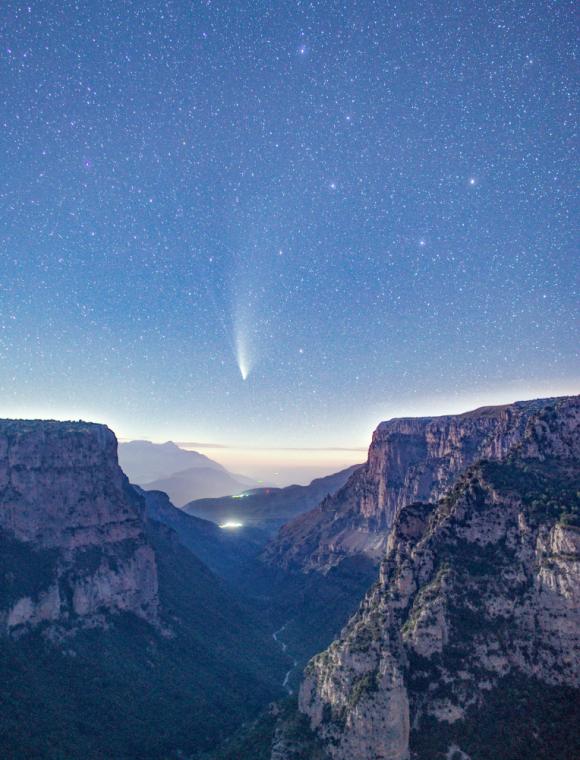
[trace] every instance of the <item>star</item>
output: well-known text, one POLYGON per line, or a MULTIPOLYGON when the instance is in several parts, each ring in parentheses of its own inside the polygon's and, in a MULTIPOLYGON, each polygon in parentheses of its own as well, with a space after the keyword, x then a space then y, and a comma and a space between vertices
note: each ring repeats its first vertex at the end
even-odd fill
POLYGON ((3 94, 0 188, 0 239, 10 241, 0 252, 0 296, 6 300, 5 320, 0 309, 0 412, 31 410, 43 398, 56 413, 74 414, 71 402, 148 436, 222 435, 253 441, 298 436, 302 445, 312 444, 306 420, 316 418, 321 437, 341 439, 347 430, 369 430, 379 417, 409 409, 409 399, 472 392, 474 384, 491 398, 505 386, 532 395, 535 385, 559 377, 564 385, 578 374, 566 319, 576 296, 571 242, 575 197, 566 167, 572 166, 574 124, 570 117, 569 34, 575 22, 571 3, 503 4, 500 27, 491 22, 485 2, 451 15, 437 11, 435 25, 420 3, 407 3, 404 19, 392 4, 360 0, 357 14, 332 14, 323 3, 285 3, 276 18, 247 3, 240 35, 211 3, 162 3, 163 17, 154 3, 105 3, 94 18, 99 33, 79 35, 77 13, 60 14, 58 2, 48 0, 32 24, 26 11, 8 16, 2 60, 16 84, 3 94), (433 77, 425 63, 436 49, 445 51, 433 77), (46 54, 47 33, 58 28, 58 40, 46 54), (280 413, 277 399, 284 398, 296 414, 280 413), (133 368, 126 382, 118 382, 129 363, 133 368))

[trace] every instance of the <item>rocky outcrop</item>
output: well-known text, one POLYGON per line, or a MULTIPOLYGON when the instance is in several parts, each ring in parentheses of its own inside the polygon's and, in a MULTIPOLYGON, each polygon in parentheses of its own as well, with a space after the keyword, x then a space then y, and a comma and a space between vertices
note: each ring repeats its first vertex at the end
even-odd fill
POLYGON ((117 443, 114 434, 105 426, 99 424, 1 420, 0 425, 0 541, 2 545, 0 611, 0 632, 16 633, 41 624, 70 628, 103 624, 106 612, 132 612, 152 622, 157 620, 157 572, 154 552, 145 539, 143 503, 130 486, 117 461, 117 443))
MULTIPOLYGON (((379 578, 337 640, 309 664, 300 693, 300 706, 333 760, 399 760, 456 756, 487 757, 577 757, 579 739, 569 716, 580 695, 580 507, 580 401, 574 397, 543 405, 541 412, 527 416, 524 430, 513 424, 500 440, 492 436, 480 451, 503 459, 480 459, 463 474, 454 488, 436 503, 413 503, 397 511, 379 578), (502 739, 501 720, 508 722, 507 739, 502 739), (511 750, 504 742, 520 742, 511 750)), ((498 413, 504 421, 519 414, 511 407, 498 413)), ((446 430, 458 428, 448 421, 446 430)))
POLYGON ((500 459, 520 441, 529 419, 541 409, 553 403, 553 398, 493 407, 486 407, 464 414, 431 418, 394 419, 380 424, 373 435, 366 464, 354 473, 342 489, 326 499, 314 510, 299 517, 282 528, 278 536, 265 550, 264 559, 267 563, 294 570, 326 572, 348 556, 363 554, 378 562, 385 551, 388 534, 396 514, 404 506, 416 501, 434 501, 448 491, 463 472, 479 458, 500 459))

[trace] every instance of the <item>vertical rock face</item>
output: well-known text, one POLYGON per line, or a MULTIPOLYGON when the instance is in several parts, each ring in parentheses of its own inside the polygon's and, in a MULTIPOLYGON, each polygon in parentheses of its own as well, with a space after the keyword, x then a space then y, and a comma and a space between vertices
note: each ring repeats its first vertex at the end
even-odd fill
MULTIPOLYGON (((510 434, 511 448, 500 450, 501 442, 492 439, 482 449, 486 455, 504 456, 501 460, 482 459, 463 474, 453 489, 436 503, 414 503, 397 512, 378 580, 336 642, 309 663, 298 702, 333 760, 395 760, 444 756, 454 746, 471 753, 470 741, 481 749, 506 715, 532 757, 543 757, 541 741, 560 732, 564 754, 548 746, 547 756, 574 757, 578 747, 567 741, 566 704, 542 724, 542 714, 524 725, 510 712, 524 693, 530 704, 543 705, 549 690, 580 696, 580 655, 580 400, 560 399, 528 418, 524 431, 510 434), (494 699, 509 687, 515 696, 494 713, 494 699)), ((497 752, 494 757, 524 755, 497 752)))
POLYGON ((105 612, 130 611, 155 623, 157 614, 157 573, 153 549, 146 543, 142 503, 131 488, 117 461, 117 443, 114 434, 105 426, 97 424, 2 420, 0 424, 0 538, 4 559, 1 566, 3 592, 0 596, 0 630, 11 633, 43 622, 66 626, 102 624, 105 612))
POLYGON ((269 563, 306 572, 313 570, 325 572, 348 556, 364 554, 378 561, 385 551, 388 533, 399 508, 416 501, 432 501, 445 493, 465 470, 479 458, 500 459, 520 440, 529 418, 554 400, 547 399, 479 409, 465 414, 432 418, 396 419, 381 423, 374 433, 366 465, 355 472, 343 488, 335 495, 326 499, 318 508, 287 524, 266 549, 264 558, 269 563))

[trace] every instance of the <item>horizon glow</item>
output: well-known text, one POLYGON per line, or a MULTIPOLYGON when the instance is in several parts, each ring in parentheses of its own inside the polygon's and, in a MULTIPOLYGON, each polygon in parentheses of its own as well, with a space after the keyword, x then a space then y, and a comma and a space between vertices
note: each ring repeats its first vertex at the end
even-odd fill
POLYGON ((578 316, 574 123, 568 118, 577 24, 572 3, 502 7, 443 3, 434 18, 412 1, 393 8, 365 0, 331 15, 323 4, 286 4, 271 17, 246 0, 218 5, 178 3, 162 16, 153 5, 87 3, 78 6, 48 0, 6 17, 8 48, 0 58, 5 125, 0 142, 0 412, 3 416, 87 419, 107 423, 120 437, 202 442, 231 470, 282 481, 307 478, 356 462, 379 421, 395 416, 434 415, 539 396, 564 395, 578 389, 580 366, 574 320, 578 316))

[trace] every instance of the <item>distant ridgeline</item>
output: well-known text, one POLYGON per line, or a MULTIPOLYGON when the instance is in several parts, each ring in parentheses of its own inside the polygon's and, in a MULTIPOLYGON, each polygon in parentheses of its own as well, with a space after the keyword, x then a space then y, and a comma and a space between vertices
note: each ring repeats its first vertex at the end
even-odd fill
POLYGON ((231 521, 238 521, 245 525, 257 527, 273 536, 283 524, 318 505, 326 496, 336 493, 360 465, 355 465, 333 474, 315 479, 308 485, 292 485, 282 488, 260 488, 246 489, 242 494, 227 497, 195 500, 184 505, 182 509, 188 513, 221 524, 231 521))
POLYGON ((194 499, 217 497, 239 493, 256 485, 254 481, 243 476, 230 473, 220 464, 197 452, 183 449, 172 442, 157 444, 146 441, 135 440, 119 444, 119 463, 131 482, 149 490, 157 490, 166 492, 174 505, 180 507, 194 499))

